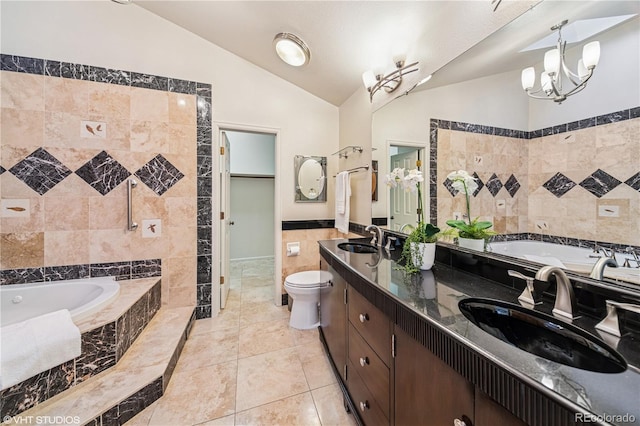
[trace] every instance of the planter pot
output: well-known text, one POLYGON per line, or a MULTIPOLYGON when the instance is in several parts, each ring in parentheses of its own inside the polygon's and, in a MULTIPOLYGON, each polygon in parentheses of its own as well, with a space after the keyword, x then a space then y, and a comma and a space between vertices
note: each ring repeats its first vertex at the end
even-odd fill
POLYGON ((469 249, 483 252, 484 250, 485 244, 485 240, 483 239, 475 239, 463 238, 459 237, 458 239, 458 243, 459 247, 461 247, 469 249))
POLYGON ((435 257, 436 243, 411 243, 412 259, 413 263, 417 266, 422 270, 430 270, 434 263, 435 257))

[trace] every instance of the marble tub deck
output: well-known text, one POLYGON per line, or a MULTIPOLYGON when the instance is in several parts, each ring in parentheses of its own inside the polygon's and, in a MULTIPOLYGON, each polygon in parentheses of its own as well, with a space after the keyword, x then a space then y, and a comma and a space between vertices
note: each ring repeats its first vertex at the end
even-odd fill
POLYGON ((286 307, 278 307, 273 304, 273 259, 236 262, 232 263, 232 283, 226 308, 217 317, 196 321, 178 362, 164 396, 126 423, 127 426, 156 425, 188 426, 193 425, 337 425, 351 426, 356 424, 352 416, 346 413, 343 407, 342 394, 325 356, 316 330, 301 331, 288 327, 289 313, 286 307))

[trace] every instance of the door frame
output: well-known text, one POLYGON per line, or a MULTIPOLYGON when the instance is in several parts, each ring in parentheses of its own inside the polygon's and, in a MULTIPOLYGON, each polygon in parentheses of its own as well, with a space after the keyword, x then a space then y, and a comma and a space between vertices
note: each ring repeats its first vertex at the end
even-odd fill
MULTIPOLYGON (((385 168, 388 174, 391 172, 390 168, 391 146, 395 146, 415 148, 422 151, 421 153, 422 169, 424 180, 422 187, 423 216, 426 223, 430 220, 430 213, 428 208, 429 204, 428 201, 430 196, 429 191, 429 164, 426 160, 429 144, 423 141, 412 141, 392 139, 387 139, 386 146, 385 168), (429 213, 429 217, 427 217, 427 213, 429 213)), ((386 210, 387 224, 391 224, 391 217, 390 206, 391 202, 390 195, 390 191, 387 187, 386 200, 386 210)))
MULTIPOLYGON (((220 131, 229 131, 262 133, 274 135, 275 153, 274 200, 274 278, 273 299, 276 306, 282 306, 282 284, 281 280, 282 258, 282 233, 280 177, 280 157, 281 147, 279 141, 281 131, 279 128, 218 121, 213 121, 212 128, 215 149, 213 154, 219 157, 220 137, 220 131)), ((215 195, 212 199, 212 209, 214 219, 212 241, 216 242, 218 249, 214 255, 212 270, 213 284, 219 288, 220 264, 220 253, 219 249, 220 239, 220 204, 215 195)), ((213 161, 213 179, 212 186, 216 192, 220 190, 220 161, 213 161)), ((212 316, 216 316, 220 310, 220 291, 212 291, 212 316)))

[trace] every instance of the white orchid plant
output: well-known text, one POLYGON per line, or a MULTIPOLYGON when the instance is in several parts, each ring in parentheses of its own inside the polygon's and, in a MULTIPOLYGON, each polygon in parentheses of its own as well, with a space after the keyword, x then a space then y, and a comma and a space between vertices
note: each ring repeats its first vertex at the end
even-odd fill
POLYGON ((404 188, 408 192, 417 192, 418 200, 418 206, 417 210, 418 220, 417 225, 405 240, 401 260, 405 261, 405 270, 409 273, 420 272, 419 266, 422 262, 422 251, 418 250, 417 246, 410 243, 432 243, 436 242, 440 234, 440 229, 430 223, 423 222, 423 209, 421 189, 421 184, 424 180, 422 173, 419 169, 421 163, 419 159, 416 163, 417 168, 405 172, 405 168, 395 168, 391 173, 387 174, 385 178, 387 186, 396 188, 399 187, 404 188))
POLYGON ((465 170, 459 170, 450 173, 447 177, 451 182, 452 187, 465 195, 466 201, 467 215, 466 215, 468 222, 463 220, 449 220, 445 223, 458 231, 458 236, 463 238, 478 239, 486 239, 493 235, 497 234, 493 231, 488 230, 493 224, 487 221, 478 221, 478 217, 472 220, 470 212, 470 201, 469 194, 473 194, 477 190, 478 186, 476 178, 472 176, 465 170))

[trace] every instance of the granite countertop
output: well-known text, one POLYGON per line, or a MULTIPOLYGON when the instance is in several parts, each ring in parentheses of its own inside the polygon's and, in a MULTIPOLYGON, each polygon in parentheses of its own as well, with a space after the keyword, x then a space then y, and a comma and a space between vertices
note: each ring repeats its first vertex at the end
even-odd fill
MULTIPOLYGON (((600 416, 624 415, 633 416, 634 421, 619 424, 640 424, 640 336, 626 335, 618 340, 613 336, 603 336, 593 328, 599 320, 583 316, 572 323, 596 336, 600 336, 611 346, 617 349, 630 365, 625 372, 612 374, 591 372, 549 361, 519 349, 488 334, 464 317, 458 308, 458 301, 470 297, 496 299, 516 304, 519 293, 513 289, 471 274, 438 263, 429 271, 423 271, 412 279, 406 279, 395 259, 400 254, 393 251, 390 257, 383 249, 373 254, 351 253, 338 248, 338 243, 349 241, 344 239, 318 242, 329 254, 388 296, 419 314, 421 318, 440 328, 448 334, 502 367, 521 380, 566 406, 575 408, 576 412, 591 413, 600 416)), ((536 310, 550 314, 554 304, 545 300, 543 305, 536 306, 536 310)), ((614 418, 604 418, 611 423, 617 424, 614 418)))

